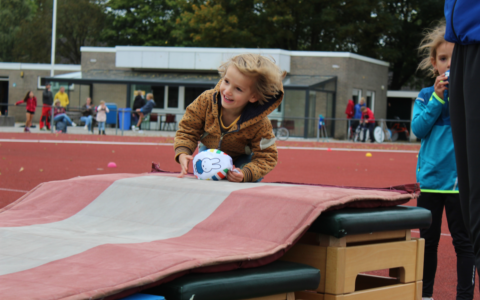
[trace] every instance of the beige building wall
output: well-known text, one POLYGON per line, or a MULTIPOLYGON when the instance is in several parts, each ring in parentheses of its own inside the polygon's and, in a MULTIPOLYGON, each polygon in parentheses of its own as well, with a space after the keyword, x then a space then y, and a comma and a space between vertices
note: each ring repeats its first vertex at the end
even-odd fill
MULTIPOLYGON (((362 96, 365 96, 367 91, 371 91, 375 92, 375 106, 374 111, 376 118, 386 118, 386 96, 388 80, 388 66, 378 64, 349 57, 325 57, 291 56, 291 75, 330 75, 337 76, 336 111, 335 118, 346 118, 345 111, 348 100, 352 98, 353 88, 362 90, 362 96)), ((335 124, 335 138, 344 138, 347 131, 347 121, 337 121, 335 124)))

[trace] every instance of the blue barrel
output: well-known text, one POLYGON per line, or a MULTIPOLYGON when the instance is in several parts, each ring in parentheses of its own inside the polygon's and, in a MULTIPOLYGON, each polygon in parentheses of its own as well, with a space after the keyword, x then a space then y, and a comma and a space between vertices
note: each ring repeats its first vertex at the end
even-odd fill
POLYGON ((118 109, 118 116, 119 128, 125 130, 129 130, 131 125, 131 111, 133 111, 129 108, 122 108, 118 109))
POLYGON ((113 103, 106 103, 105 105, 108 107, 109 111, 110 112, 105 115, 107 115, 106 124, 111 124, 115 125, 116 123, 117 108, 117 104, 113 103))

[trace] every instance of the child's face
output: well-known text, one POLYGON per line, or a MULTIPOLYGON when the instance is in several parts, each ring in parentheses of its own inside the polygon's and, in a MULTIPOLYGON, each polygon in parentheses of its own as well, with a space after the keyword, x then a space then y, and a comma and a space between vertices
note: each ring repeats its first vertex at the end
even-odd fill
POLYGON ((432 64, 435 70, 437 70, 440 75, 443 75, 446 71, 450 69, 451 58, 453 52, 454 44, 449 42, 445 42, 438 46, 436 50, 436 57, 431 59, 432 64))
POLYGON ((229 66, 220 86, 220 90, 222 102, 222 107, 226 110, 230 110, 235 113, 240 113, 243 109, 249 102, 253 103, 258 101, 256 94, 254 91, 254 84, 253 80, 249 77, 243 74, 234 66, 229 66))
POLYGON ((33 92, 30 92, 29 94, 29 98, 33 98, 34 96, 33 92))

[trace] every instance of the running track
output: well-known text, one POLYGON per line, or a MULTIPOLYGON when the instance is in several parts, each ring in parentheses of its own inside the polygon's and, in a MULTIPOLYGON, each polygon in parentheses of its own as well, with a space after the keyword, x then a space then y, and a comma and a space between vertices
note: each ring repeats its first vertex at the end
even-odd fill
MULTIPOLYGON (((178 171, 178 166, 173 160, 174 153, 172 145, 173 138, 151 137, 125 137, 111 136, 103 137, 88 135, 24 134, 0 133, 0 208, 16 200, 26 192, 42 182, 95 174, 118 173, 148 173, 152 162, 158 162, 163 170, 178 171), (107 168, 107 163, 114 161, 118 167, 114 169, 107 168)), ((415 170, 418 145, 373 145, 338 143, 288 142, 279 142, 279 162, 276 168, 264 178, 265 182, 285 181, 303 183, 312 183, 332 185, 382 187, 415 182, 415 170), (371 153, 373 157, 366 157, 367 152, 371 153), (373 150, 362 149, 368 147, 373 150)), ((442 228, 442 236, 439 248, 439 262, 434 297, 437 300, 455 299, 456 273, 456 259, 445 219, 442 228)), ((480 299, 477 288, 475 299, 480 299)), ((411 201, 408 205, 416 205, 415 201, 411 201)))

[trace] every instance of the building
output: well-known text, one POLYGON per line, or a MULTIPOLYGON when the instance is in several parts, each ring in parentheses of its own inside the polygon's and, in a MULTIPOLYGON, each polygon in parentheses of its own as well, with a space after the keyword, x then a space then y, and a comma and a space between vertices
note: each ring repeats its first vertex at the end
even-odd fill
MULTIPOLYGON (((75 66, 71 73, 59 72, 52 78, 39 73, 37 82, 52 81, 54 93, 61 86, 65 86, 68 93, 72 95, 71 106, 79 106, 83 104, 86 97, 91 96, 96 104, 101 100, 116 103, 118 107, 131 107, 133 103, 134 91, 139 90, 154 94, 156 105, 154 111, 163 114, 175 114, 178 121, 183 115, 186 107, 206 89, 214 87, 219 80, 217 69, 220 64, 232 56, 246 52, 257 53, 272 57, 279 66, 288 73, 284 81, 285 97, 279 109, 270 115, 271 120, 289 121, 292 136, 307 137, 316 137, 317 119, 321 113, 327 120, 327 130, 337 138, 344 138, 347 124, 344 113, 348 99, 353 99, 356 103, 362 96, 366 97, 368 106, 373 110, 377 118, 386 118, 386 92, 388 69, 389 64, 386 62, 346 52, 328 52, 290 51, 275 49, 201 48, 167 47, 140 47, 118 46, 113 48, 99 47, 81 47, 82 59, 80 68, 75 66)), ((9 104, 14 103, 21 94, 29 88, 36 88, 38 96, 42 86, 29 81, 22 84, 21 92, 13 98, 9 92, 9 104)), ((11 78, 6 78, 9 82, 9 89, 17 91, 19 86, 13 87, 11 78)), ((0 63, 0 77, 4 71, 0 63)))

